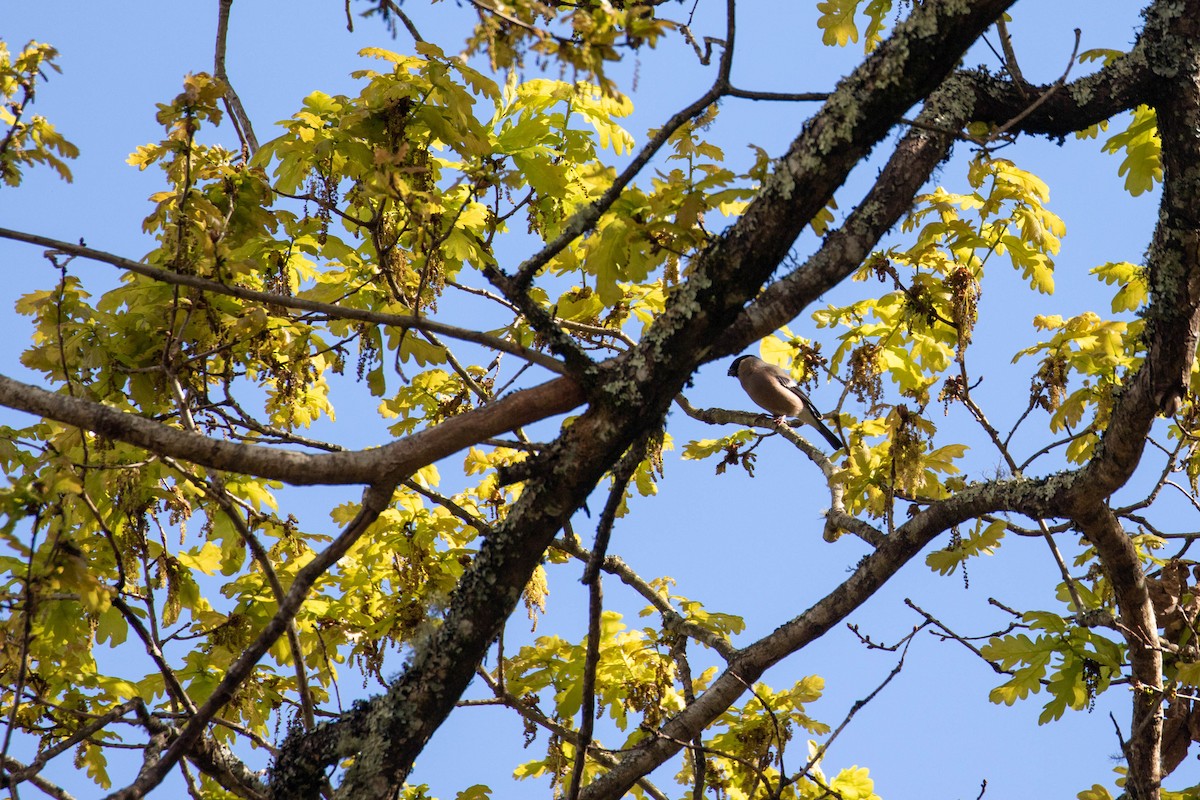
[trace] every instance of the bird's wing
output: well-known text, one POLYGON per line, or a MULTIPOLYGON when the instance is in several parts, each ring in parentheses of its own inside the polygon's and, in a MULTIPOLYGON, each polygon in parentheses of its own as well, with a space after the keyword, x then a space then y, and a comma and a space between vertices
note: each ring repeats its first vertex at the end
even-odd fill
POLYGON ((797 416, 802 422, 812 425, 835 450, 844 447, 843 443, 823 422, 821 412, 815 407, 810 399, 788 372, 772 365, 767 365, 772 367, 771 374, 774 381, 800 399, 804 407, 797 416))
POLYGON ((810 399, 807 395, 800 387, 799 383, 793 379, 790 375, 781 370, 772 376, 780 385, 798 397, 805 405, 809 409, 819 416, 819 412, 815 410, 810 399))

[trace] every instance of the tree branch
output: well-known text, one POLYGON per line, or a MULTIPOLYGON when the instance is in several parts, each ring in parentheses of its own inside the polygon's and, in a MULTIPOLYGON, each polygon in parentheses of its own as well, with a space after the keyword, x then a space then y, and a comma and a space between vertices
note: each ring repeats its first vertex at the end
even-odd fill
POLYGON ((778 627, 771 634, 738 651, 725 670, 711 683, 708 690, 689 706, 666 722, 656 734, 621 758, 620 765, 590 784, 580 795, 585 800, 620 797, 634 776, 646 774, 663 763, 719 716, 770 667, 819 638, 865 602, 901 568, 936 537, 962 521, 1011 503, 1013 495, 1036 490, 1032 482, 1018 481, 972 487, 947 500, 930 505, 895 530, 875 551, 865 557, 844 582, 800 615, 778 627))
POLYGON ((188 287, 249 301, 269 308, 276 307, 317 313, 329 319, 344 319, 405 329, 411 328, 439 334, 511 354, 559 374, 565 371, 561 362, 546 354, 523 347, 511 341, 479 332, 438 322, 422 316, 395 314, 347 307, 225 284, 201 277, 155 267, 92 248, 30 233, 0 228, 0 237, 42 246, 112 265, 164 283, 188 287))
POLYGON ((491 436, 568 411, 582 402, 582 394, 572 380, 560 378, 532 388, 519 391, 477 409, 388 444, 372 449, 313 454, 213 439, 99 404, 57 394, 0 375, 0 405, 51 419, 92 432, 99 437, 121 441, 205 467, 236 473, 281 480, 296 485, 329 485, 366 484, 410 472, 491 436))
POLYGON ((225 84, 226 89, 224 100, 239 136, 248 153, 252 155, 260 148, 250 120, 241 101, 228 77, 225 66, 229 16, 233 0, 219 0, 219 10, 214 63, 214 76, 225 84))

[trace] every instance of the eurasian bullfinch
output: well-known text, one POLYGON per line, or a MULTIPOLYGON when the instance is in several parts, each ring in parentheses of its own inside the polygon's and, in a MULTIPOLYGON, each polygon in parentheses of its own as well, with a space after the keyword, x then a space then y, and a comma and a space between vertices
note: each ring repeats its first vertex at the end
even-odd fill
POLYGON ((737 377, 748 396, 759 406, 775 416, 777 424, 782 424, 786 417, 793 417, 816 428, 833 449, 839 449, 844 446, 837 437, 822 421, 820 413, 788 372, 751 355, 743 355, 733 361, 727 375, 737 377))

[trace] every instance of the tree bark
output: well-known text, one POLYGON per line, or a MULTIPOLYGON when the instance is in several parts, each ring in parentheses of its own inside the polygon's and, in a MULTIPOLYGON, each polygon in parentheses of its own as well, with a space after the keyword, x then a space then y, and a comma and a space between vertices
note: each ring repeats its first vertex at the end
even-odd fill
POLYGON ((868 60, 847 78, 794 142, 742 217, 692 265, 688 281, 670 297, 666 310, 635 347, 621 357, 594 367, 590 407, 537 462, 523 496, 485 543, 453 595, 444 622, 422 646, 388 692, 346 718, 285 741, 270 782, 275 797, 315 797, 326 767, 337 757, 355 757, 338 794, 346 798, 377 798, 398 789, 415 759, 471 680, 476 666, 516 604, 519 593, 560 527, 578 509, 607 469, 639 435, 658 424, 675 395, 784 257, 799 232, 824 206, 849 173, 913 104, 928 95, 954 69, 963 53, 1013 0, 982 0, 966 3, 933 1, 920 4, 868 60))

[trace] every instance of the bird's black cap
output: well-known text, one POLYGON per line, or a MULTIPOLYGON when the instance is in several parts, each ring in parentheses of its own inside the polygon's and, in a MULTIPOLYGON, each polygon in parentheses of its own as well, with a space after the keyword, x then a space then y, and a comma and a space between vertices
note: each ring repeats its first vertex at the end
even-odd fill
POLYGON ((750 355, 743 355, 735 359, 731 364, 727 372, 728 375, 732 377, 737 377, 737 374, 740 363, 745 360, 754 357, 750 355))

